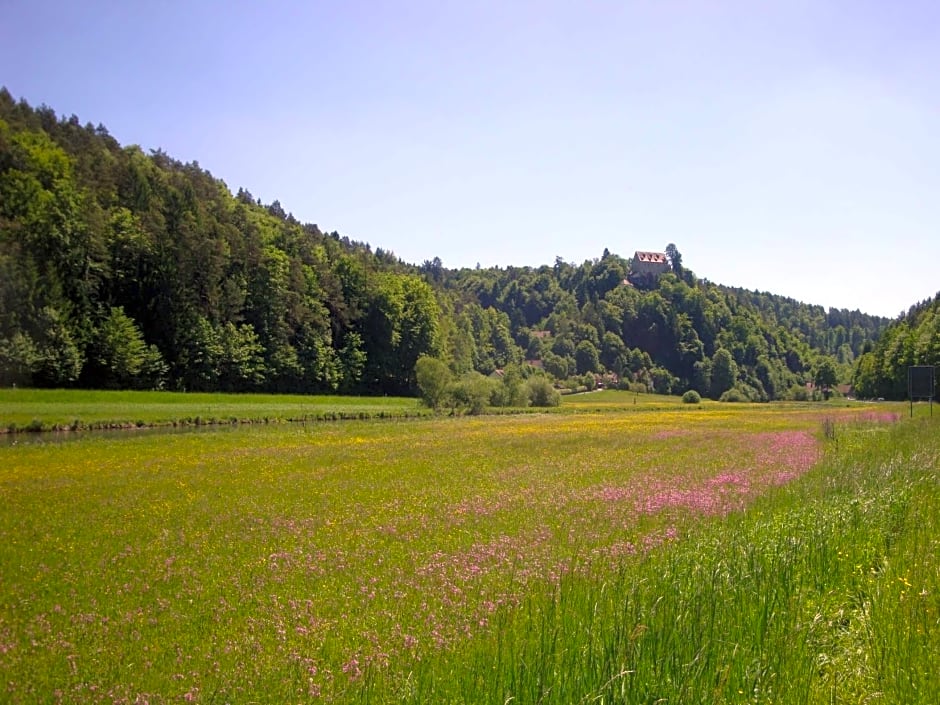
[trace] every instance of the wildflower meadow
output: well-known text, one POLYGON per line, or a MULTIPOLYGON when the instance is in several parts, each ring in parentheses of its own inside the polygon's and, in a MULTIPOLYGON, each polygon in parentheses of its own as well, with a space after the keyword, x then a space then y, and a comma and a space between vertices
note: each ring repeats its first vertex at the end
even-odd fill
POLYGON ((246 426, 223 432, 80 438, 66 443, 7 444, 0 452, 0 702, 176 703, 435 702, 472 703, 732 703, 933 702, 940 689, 940 621, 938 421, 902 416, 903 407, 731 406, 632 408, 628 405, 545 414, 348 421, 337 424, 246 426))

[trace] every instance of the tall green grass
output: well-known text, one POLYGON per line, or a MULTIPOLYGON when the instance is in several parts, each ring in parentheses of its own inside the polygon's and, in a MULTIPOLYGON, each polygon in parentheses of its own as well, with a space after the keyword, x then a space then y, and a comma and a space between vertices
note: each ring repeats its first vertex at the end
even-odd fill
POLYGON ((923 420, 889 429, 838 424, 832 431, 826 458, 812 474, 758 502, 746 512, 708 523, 686 539, 662 547, 610 574, 587 566, 528 596, 520 609, 506 614, 489 635, 459 650, 417 663, 406 675, 377 672, 363 692, 365 702, 540 703, 936 703, 940 693, 940 451, 936 425, 923 420))

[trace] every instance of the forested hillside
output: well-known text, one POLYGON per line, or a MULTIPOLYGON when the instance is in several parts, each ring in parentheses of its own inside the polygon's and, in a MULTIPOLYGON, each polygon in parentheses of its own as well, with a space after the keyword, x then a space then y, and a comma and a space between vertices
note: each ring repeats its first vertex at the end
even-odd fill
POLYGON ((715 398, 734 388, 748 399, 763 400, 802 394, 806 382, 818 379, 826 385, 849 379, 855 358, 889 321, 854 311, 825 309, 778 296, 723 287, 699 279, 682 264, 681 254, 674 245, 667 246, 672 270, 653 280, 631 275, 631 261, 605 251, 601 258, 577 266, 558 260, 553 267, 447 271, 432 261, 421 268, 459 303, 462 310, 455 318, 454 365, 485 371, 524 359, 537 359, 557 378, 607 371, 665 393, 680 393, 690 388, 715 398), (493 342, 482 350, 473 347, 480 329, 494 329, 493 342), (512 338, 522 347, 515 356, 505 341, 512 338), (487 308, 495 312, 485 318, 487 308))
MULTIPOLYGON (((0 384, 241 391, 344 392, 374 394, 414 393, 416 360, 423 355, 441 358, 458 377, 511 369, 521 375, 542 374, 588 386, 605 374, 611 384, 640 385, 667 394, 693 388, 716 399, 725 393, 760 400, 800 395, 810 379, 829 384, 850 378, 855 359, 873 344, 889 321, 860 313, 810 306, 787 298, 719 286, 697 278, 674 245, 668 246, 669 272, 643 276, 630 259, 609 252, 579 265, 557 260, 553 266, 452 270, 435 258, 417 267, 401 262, 393 254, 299 222, 276 202, 264 206, 242 187, 235 193, 196 163, 182 164, 163 152, 122 146, 100 125, 82 124, 77 117, 59 118, 50 107, 33 108, 2 90, 0 94, 0 384)), ((628 253, 660 246, 655 242, 616 243, 628 253)))
POLYGON ((242 189, 236 195, 196 164, 182 164, 160 151, 146 154, 138 147, 121 147, 102 126, 81 125, 76 117, 59 120, 51 109, 17 104, 5 90, 0 96, 0 350, 3 382, 48 386, 137 387, 161 386, 190 390, 363 391, 398 393, 411 391, 416 357, 440 351, 440 311, 432 287, 389 255, 297 222, 276 203, 264 208, 242 189))
POLYGON ((940 366, 940 293, 935 298, 916 305, 887 329, 872 349, 865 351, 858 361, 853 381, 859 395, 872 398, 903 399, 907 398, 908 367, 914 365, 927 365, 940 366))

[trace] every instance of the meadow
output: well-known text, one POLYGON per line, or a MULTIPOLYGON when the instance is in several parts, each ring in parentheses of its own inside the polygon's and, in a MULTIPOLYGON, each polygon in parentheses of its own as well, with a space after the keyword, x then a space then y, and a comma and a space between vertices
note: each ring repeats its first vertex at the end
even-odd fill
POLYGON ((559 413, 509 416, 371 420, 309 425, 249 425, 222 433, 97 438, 0 448, 0 695, 4 702, 168 703, 173 702, 733 703, 936 702, 940 656, 940 512, 937 423, 923 413, 908 421, 904 405, 830 406, 638 405, 593 409, 605 396, 567 400, 559 413))
POLYGON ((256 394, 188 393, 151 391, 50 390, 0 388, 0 432, 84 430, 165 426, 193 426, 254 423, 302 422, 306 421, 420 416, 430 413, 413 398, 391 397, 368 397, 256 394))
MULTIPOLYGON (((169 392, 157 391, 64 390, 0 388, 0 433, 103 430, 163 427, 186 427, 270 423, 419 417, 431 415, 431 411, 411 397, 360 397, 325 395, 297 395, 169 392)), ((667 409, 679 407, 682 401, 676 397, 609 390, 568 396, 565 400, 565 411, 592 412, 632 409, 667 409)), ((519 413, 533 409, 490 409, 491 413, 519 413)))

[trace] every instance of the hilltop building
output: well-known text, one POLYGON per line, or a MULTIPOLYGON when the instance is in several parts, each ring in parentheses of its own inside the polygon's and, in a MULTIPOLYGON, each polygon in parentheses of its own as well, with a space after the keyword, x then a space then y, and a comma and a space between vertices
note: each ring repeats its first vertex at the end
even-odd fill
POLYGON ((670 264, 665 254, 657 252, 646 252, 636 251, 634 255, 631 272, 637 275, 658 275, 670 271, 670 264))

